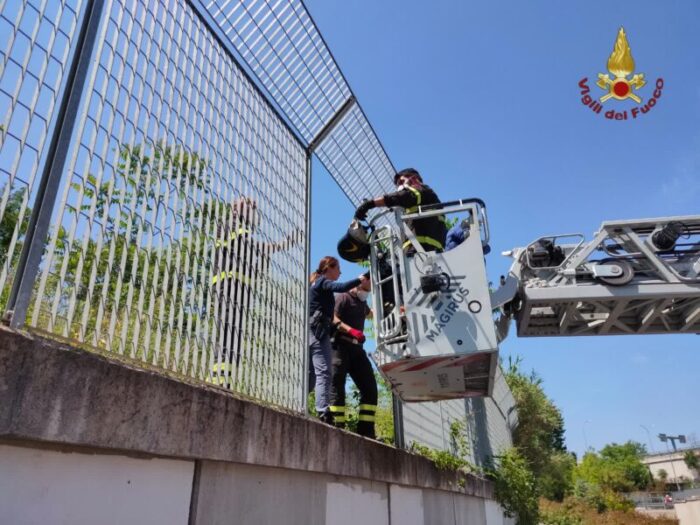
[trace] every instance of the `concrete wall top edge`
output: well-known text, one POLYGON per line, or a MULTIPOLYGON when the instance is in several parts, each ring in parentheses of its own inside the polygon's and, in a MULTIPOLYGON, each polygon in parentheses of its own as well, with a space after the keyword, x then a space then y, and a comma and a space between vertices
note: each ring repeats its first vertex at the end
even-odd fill
POLYGON ((56 446, 73 446, 167 457, 224 461, 324 473, 418 487, 438 489, 492 499, 493 487, 489 481, 469 475, 461 487, 458 473, 437 470, 433 463, 422 457, 330 427, 309 418, 258 404, 203 385, 191 384, 48 339, 0 328, 0 428, 0 439, 42 442, 56 446))

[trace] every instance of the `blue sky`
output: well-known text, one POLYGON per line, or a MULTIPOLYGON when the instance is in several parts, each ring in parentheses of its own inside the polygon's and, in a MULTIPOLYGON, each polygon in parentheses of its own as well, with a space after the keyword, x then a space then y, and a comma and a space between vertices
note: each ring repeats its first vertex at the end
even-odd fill
MULTIPOLYGON (((487 201, 494 250, 486 260, 491 279, 507 271, 511 261, 499 253, 547 234, 581 232, 589 239, 602 221, 699 213, 700 203, 700 4, 692 1, 656 2, 507 2, 306 0, 309 9, 397 168, 416 166, 443 199, 477 196, 487 201), (598 73, 604 73, 620 25, 625 27, 638 73, 644 73, 649 84, 640 91, 644 99, 650 97, 656 78, 665 80, 660 100, 647 114, 625 121, 612 121, 582 105, 578 82, 587 76, 593 93, 603 94, 594 84, 598 73)), ((513 333, 501 348, 501 356, 518 355, 543 378, 545 390, 564 412, 567 446, 580 454, 585 448, 634 439, 659 452, 667 448, 654 436, 659 433, 700 435, 700 410, 697 406, 700 339, 697 335, 518 339, 513 333)), ((314 163, 312 265, 323 255, 335 253, 335 244, 352 216, 352 206, 319 165, 314 163)), ((634 106, 624 102, 606 104, 604 110, 634 106)), ((358 270, 344 264, 344 277, 354 277, 358 270)))

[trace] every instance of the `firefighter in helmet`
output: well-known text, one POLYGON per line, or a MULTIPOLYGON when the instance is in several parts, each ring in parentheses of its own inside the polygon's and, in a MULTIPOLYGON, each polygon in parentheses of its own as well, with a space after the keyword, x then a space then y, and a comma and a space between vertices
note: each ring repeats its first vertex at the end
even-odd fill
MULTIPOLYGON (((437 204, 441 202, 434 190, 424 183, 422 178, 418 171, 412 168, 407 168, 395 174, 394 181, 397 191, 362 202, 355 211, 355 219, 364 220, 369 210, 378 207, 403 207, 406 213, 412 213, 417 212, 419 206, 437 204)), ((442 252, 445 247, 447 231, 447 223, 443 215, 429 217, 412 220, 408 225, 418 241, 424 250, 442 252)), ((411 254, 413 249, 409 241, 406 241, 403 246, 406 253, 411 254)))

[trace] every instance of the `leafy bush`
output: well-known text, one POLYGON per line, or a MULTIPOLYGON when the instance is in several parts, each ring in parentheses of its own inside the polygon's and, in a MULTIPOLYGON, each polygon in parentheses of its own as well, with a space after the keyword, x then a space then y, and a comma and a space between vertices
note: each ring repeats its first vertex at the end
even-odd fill
POLYGON ((575 459, 566 449, 564 442, 564 421, 560 410, 544 391, 542 379, 533 371, 528 375, 521 370, 521 359, 510 357, 504 372, 504 376, 513 394, 518 414, 518 425, 513 433, 513 443, 527 463, 535 478, 538 493, 547 498, 560 501, 572 491, 572 475, 575 465, 575 459))
POLYGON ((689 450, 684 453, 683 459, 685 463, 689 469, 693 469, 697 470, 700 469, 700 458, 693 450, 689 450))
MULTIPOLYGON (((648 469, 640 460, 645 453, 643 445, 630 441, 623 444, 610 444, 603 447, 599 453, 593 452, 586 453, 574 472, 574 480, 585 482, 590 485, 598 485, 605 492, 625 493, 646 488, 651 480, 648 469)), ((617 507, 613 504, 612 509, 617 507)))
POLYGON ((506 515, 510 517, 515 517, 517 525, 537 525, 539 521, 539 513, 535 479, 526 461, 516 448, 510 448, 501 455, 494 457, 494 463, 487 471, 490 478, 495 482, 495 498, 502 506, 506 515))
POLYGON ((448 451, 435 449, 413 442, 410 448, 411 451, 427 458, 434 462, 438 469, 443 470, 459 470, 470 465, 466 460, 465 460, 454 455, 448 451))
POLYGON ((575 497, 568 497, 562 503, 549 501, 544 499, 540 499, 540 524, 545 525, 678 525, 677 519, 651 517, 631 510, 626 511, 616 510, 611 510, 600 512, 590 506, 584 501, 575 497))

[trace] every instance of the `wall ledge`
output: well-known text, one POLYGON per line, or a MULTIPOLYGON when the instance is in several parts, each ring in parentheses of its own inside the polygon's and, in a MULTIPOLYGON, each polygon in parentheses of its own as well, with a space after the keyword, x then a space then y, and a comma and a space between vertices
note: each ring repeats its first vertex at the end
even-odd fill
POLYGON ((420 456, 331 427, 309 418, 242 399, 213 387, 190 383, 35 335, 0 327, 0 440, 7 443, 22 441, 69 449, 102 449, 100 453, 113 453, 233 462, 352 477, 416 487, 444 490, 493 500, 493 484, 469 474, 464 478, 456 472, 438 470, 432 462, 420 456))

